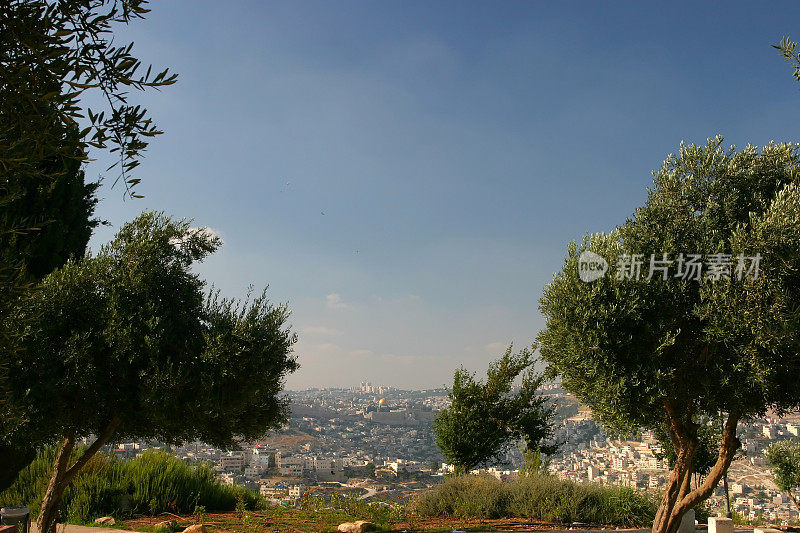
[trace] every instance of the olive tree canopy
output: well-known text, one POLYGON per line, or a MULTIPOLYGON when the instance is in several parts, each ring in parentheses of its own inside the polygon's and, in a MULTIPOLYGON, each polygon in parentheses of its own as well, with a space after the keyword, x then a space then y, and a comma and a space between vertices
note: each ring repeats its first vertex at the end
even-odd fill
POLYGON ((20 469, 33 459, 37 447, 43 444, 41 433, 28 425, 22 439, 14 439, 25 419, 6 393, 8 389, 5 376, 12 354, 20 345, 9 325, 18 325, 20 318, 14 310, 15 300, 34 288, 37 282, 71 258, 81 258, 97 221, 93 218, 98 182, 85 183, 84 163, 89 160, 90 152, 107 151, 114 161, 107 170, 115 170, 128 195, 133 196, 139 180, 133 174, 151 138, 160 133, 145 108, 135 103, 130 92, 174 84, 176 76, 146 66, 134 55, 131 44, 114 41, 115 28, 145 16, 147 0, 7 0, 0 3, 0 422, 0 490, 12 483, 20 469), (90 110, 86 97, 94 97, 90 110))
POLYGON ((198 440, 226 448, 241 440, 253 440, 286 423, 289 402, 281 393, 286 375, 299 367, 291 350, 296 339, 287 326, 288 310, 284 305, 272 306, 263 295, 242 303, 221 298, 216 291, 207 296, 204 283, 191 267, 214 251, 221 242, 211 231, 148 212, 122 227, 116 238, 95 255, 71 262, 47 276, 39 289, 23 301, 19 311, 24 329, 20 336, 23 349, 12 356, 8 381, 13 404, 21 407, 30 424, 62 442, 39 518, 40 531, 50 531, 54 525, 56 504, 72 478, 103 444, 118 439, 156 439, 170 444, 198 440), (68 464, 76 439, 92 436, 96 439, 73 465, 68 464))
POLYGON ((800 176, 796 144, 773 144, 762 148, 724 149, 720 137, 703 146, 682 145, 678 154, 669 156, 657 173, 644 205, 612 232, 587 235, 581 244, 570 243, 564 267, 546 288, 540 304, 547 326, 539 335, 541 354, 549 366, 548 372, 563 377, 564 387, 590 408, 603 424, 621 432, 667 426, 677 458, 653 527, 656 533, 676 531, 683 513, 710 495, 740 446, 736 433, 738 420, 763 414, 767 409, 788 410, 800 405, 800 245, 800 176), (691 491, 690 481, 700 419, 721 414, 726 418, 715 463, 700 486, 691 491), (592 281, 578 270, 588 265, 601 266, 604 260, 609 270, 592 281))

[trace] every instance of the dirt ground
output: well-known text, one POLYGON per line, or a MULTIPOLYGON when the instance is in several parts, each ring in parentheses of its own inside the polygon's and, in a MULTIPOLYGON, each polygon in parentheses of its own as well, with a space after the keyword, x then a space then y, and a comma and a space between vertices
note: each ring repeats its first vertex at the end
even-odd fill
MULTIPOLYGON (((317 516, 312 512, 293 512, 286 510, 283 514, 251 512, 247 520, 243 521, 239 513, 210 513, 204 517, 184 516, 165 514, 154 517, 145 517, 124 521, 124 528, 139 531, 151 530, 160 522, 174 520, 180 525, 187 525, 203 521, 212 531, 244 533, 267 532, 301 532, 305 533, 335 531, 338 524, 328 521, 322 512, 317 516)), ((444 532, 450 532, 454 530, 481 531, 505 531, 510 532, 564 530, 563 526, 521 519, 469 519, 430 518, 416 520, 412 523, 397 523, 391 531, 444 532)))

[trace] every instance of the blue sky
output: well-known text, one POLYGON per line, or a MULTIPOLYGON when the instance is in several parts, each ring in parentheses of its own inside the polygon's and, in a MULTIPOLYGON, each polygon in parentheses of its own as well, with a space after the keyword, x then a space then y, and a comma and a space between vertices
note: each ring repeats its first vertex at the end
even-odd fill
MULTIPOLYGON (((764 144, 772 140, 798 141, 800 85, 791 79, 791 69, 770 46, 787 33, 800 40, 800 3, 771 2, 768 9, 751 2, 234 2, 176 1, 152 3, 149 17, 119 32, 121 41, 134 40, 137 57, 180 73, 177 85, 133 97, 148 107, 165 134, 154 140, 139 170, 141 200, 125 200, 107 177, 97 215, 112 223, 95 234, 93 248, 110 238, 117 227, 145 209, 157 209, 213 228, 223 236, 225 247, 198 270, 227 295, 243 296, 251 283, 258 289, 268 284, 271 300, 290 304, 301 369, 287 380, 289 388, 357 385, 360 380, 414 389, 448 384, 457 365, 480 371, 510 343, 529 345, 543 325, 537 306, 544 286, 561 266, 568 242, 621 223, 644 198, 653 171, 682 141, 699 142, 721 133, 729 144, 764 144)), ((93 180, 103 171, 102 156, 87 171, 93 180)))

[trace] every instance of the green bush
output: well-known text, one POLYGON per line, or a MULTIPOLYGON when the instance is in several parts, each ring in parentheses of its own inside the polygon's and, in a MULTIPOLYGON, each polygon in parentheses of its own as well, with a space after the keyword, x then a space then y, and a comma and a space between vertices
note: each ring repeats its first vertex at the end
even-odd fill
POLYGON ((509 493, 502 482, 491 476, 475 476, 469 475, 448 478, 444 483, 427 492, 423 493, 416 501, 416 511, 423 516, 453 516, 462 518, 467 517, 499 518, 508 515, 509 493))
MULTIPOLYGON (((190 514, 197 508, 206 508, 213 511, 230 511, 235 509, 238 503, 249 509, 256 509, 262 501, 258 495, 241 487, 228 486, 220 482, 208 464, 193 466, 166 452, 150 450, 130 461, 121 461, 107 454, 99 454, 92 459, 73 481, 61 502, 61 517, 72 523, 88 523, 98 516, 111 515, 121 518, 144 514, 154 515, 164 512, 190 514)), ((38 514, 55 456, 55 448, 48 448, 39 454, 32 464, 22 471, 14 484, 0 495, 0 506, 27 505, 34 516, 38 514)))
POLYGON ((424 516, 439 516, 491 518, 513 517, 533 519, 557 523, 582 522, 592 524, 609 524, 628 527, 644 526, 652 523, 658 502, 650 495, 632 488, 572 482, 545 475, 525 477, 509 482, 502 482, 491 476, 477 476, 471 475, 450 478, 440 485, 421 494, 414 503, 416 512, 424 516))

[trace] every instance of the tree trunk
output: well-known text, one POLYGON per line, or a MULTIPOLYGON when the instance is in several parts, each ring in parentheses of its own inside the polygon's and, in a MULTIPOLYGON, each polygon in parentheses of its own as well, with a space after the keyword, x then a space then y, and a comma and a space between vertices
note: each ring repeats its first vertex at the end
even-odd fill
POLYGON ((64 437, 55 460, 52 474, 42 501, 40 513, 37 519, 37 526, 40 533, 55 533, 58 506, 65 490, 69 484, 81 469, 113 435, 120 423, 119 419, 115 417, 108 424, 103 432, 72 466, 68 468, 75 442, 75 431, 69 432, 64 437))
POLYGON ((787 489, 787 494, 798 509, 800 510, 800 501, 798 501, 797 497, 794 495, 792 491, 788 490, 787 489))
POLYGON ((697 444, 696 437, 693 441, 690 437, 685 436, 678 440, 678 445, 674 447, 678 455, 675 465, 671 473, 653 524, 653 533, 675 533, 680 523, 682 515, 676 517, 672 512, 679 501, 683 498, 690 488, 692 472, 692 461, 697 444))
POLYGON ((54 463, 54 468, 42 501, 40 513, 37 519, 37 525, 40 533, 54 533, 57 516, 57 507, 66 486, 62 481, 67 469, 68 464, 74 447, 75 437, 74 432, 64 437, 54 463))
POLYGON ((691 490, 692 459, 697 446, 696 427, 681 423, 674 410, 667 406, 667 410, 670 422, 670 429, 674 448, 678 454, 678 458, 667 483, 666 489, 654 521, 652 533, 675 533, 685 513, 704 500, 708 498, 729 466, 740 444, 735 434, 739 416, 730 413, 724 427, 717 461, 703 481, 695 490, 691 490))

